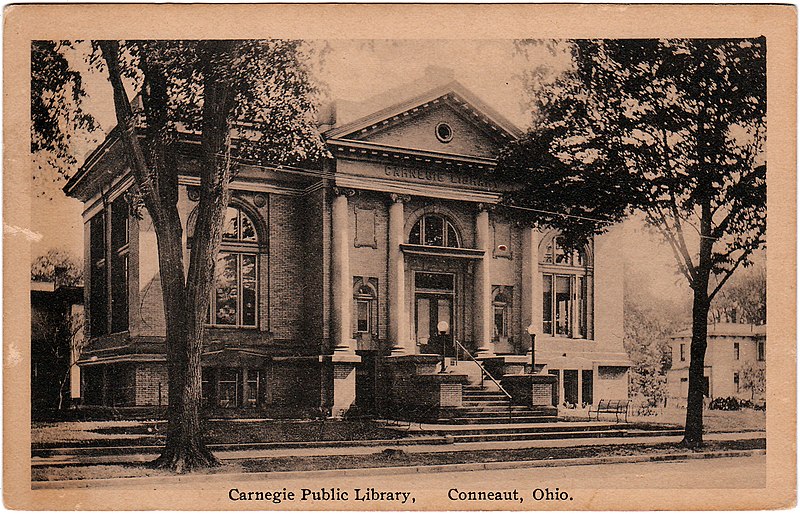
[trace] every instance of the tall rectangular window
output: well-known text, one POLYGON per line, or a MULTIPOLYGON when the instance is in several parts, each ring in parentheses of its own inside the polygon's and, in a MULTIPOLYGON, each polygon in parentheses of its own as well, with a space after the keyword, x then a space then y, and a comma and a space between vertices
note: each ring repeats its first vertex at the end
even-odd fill
POLYGON ((494 305, 494 332, 495 340, 502 338, 506 338, 508 334, 506 319, 506 306, 494 305))
POLYGON ((212 297, 212 307, 214 315, 212 320, 213 324, 229 326, 256 326, 257 296, 256 277, 257 271, 256 256, 252 254, 225 252, 219 251, 215 268, 215 293, 212 297))
POLYGON ((555 323, 556 335, 567 336, 571 336, 572 295, 571 290, 571 281, 569 276, 556 276, 555 307, 555 323))
POLYGON ((733 342, 734 360, 736 360, 736 361, 740 360, 740 344, 736 341, 734 344, 733 342))
POLYGON ((543 276, 542 286, 543 294, 543 325, 542 329, 545 334, 553 334, 553 329, 552 314, 553 306, 552 283, 553 279, 552 275, 547 274, 543 276))
POLYGON ((686 346, 685 344, 680 344, 679 347, 680 361, 683 362, 686 360, 686 356, 685 352, 686 346))
POLYGON ((90 284, 90 308, 89 312, 91 336, 98 336, 108 333, 108 299, 105 221, 104 213, 100 212, 89 220, 90 243, 90 284))
POLYGON ((738 372, 735 372, 733 376, 734 388, 736 393, 740 393, 740 376, 738 372))
POLYGON ((247 404, 252 407, 256 407, 258 405, 258 401, 260 397, 260 382, 261 372, 258 370, 248 370, 247 373, 247 404))
POLYGON ((111 203, 111 244, 110 248, 111 270, 111 286, 110 290, 112 311, 111 332, 120 332, 128 329, 128 292, 129 234, 129 210, 127 202, 124 198, 120 198, 111 203))
POLYGON ((758 361, 764 361, 765 359, 765 342, 760 340, 757 344, 757 357, 758 361))
POLYGON ((575 337, 583 338, 587 337, 587 285, 587 280, 585 276, 577 276, 578 286, 576 290, 576 312, 577 321, 575 337))
POLYGON ((371 316, 370 310, 371 304, 370 300, 357 300, 356 304, 357 316, 357 326, 356 328, 358 333, 370 333, 370 320, 371 316))
POLYGON ((218 382, 219 392, 219 406, 225 408, 230 408, 237 407, 239 403, 238 398, 239 370, 232 368, 223 368, 219 370, 219 378, 218 382))

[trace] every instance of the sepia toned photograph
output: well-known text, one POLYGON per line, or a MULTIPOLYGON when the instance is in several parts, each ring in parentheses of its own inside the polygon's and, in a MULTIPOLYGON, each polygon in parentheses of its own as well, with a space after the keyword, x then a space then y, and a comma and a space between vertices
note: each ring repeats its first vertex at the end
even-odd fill
MULTIPOLYGON (((753 6, 753 23, 690 37, 668 31, 616 36, 614 29, 590 38, 532 25, 527 30, 499 31, 508 13, 485 6, 490 36, 338 32, 358 15, 377 16, 365 6, 250 6, 252 15, 297 21, 317 8, 333 25, 231 33, 214 33, 212 6, 173 6, 150 38, 105 29, 89 40, 95 22, 84 16, 84 31, 30 30, 36 15, 51 20, 72 11, 24 6, 5 10, 25 34, 6 33, 6 70, 12 57, 23 71, 5 75, 4 91, 17 79, 29 104, 6 117, 4 472, 6 507, 36 509, 507 510, 785 508, 795 503, 795 214, 794 133, 796 11, 753 6), (207 34, 181 29, 181 13, 203 13, 207 34), (788 106, 776 123, 773 105, 788 106)), ((402 5, 392 19, 383 22, 428 12, 454 31, 454 11, 402 5)), ((621 11, 608 19, 620 24, 634 13, 621 11)), ((545 7, 515 6, 523 16, 545 7)), ((110 7, 82 6, 100 14, 110 7)))

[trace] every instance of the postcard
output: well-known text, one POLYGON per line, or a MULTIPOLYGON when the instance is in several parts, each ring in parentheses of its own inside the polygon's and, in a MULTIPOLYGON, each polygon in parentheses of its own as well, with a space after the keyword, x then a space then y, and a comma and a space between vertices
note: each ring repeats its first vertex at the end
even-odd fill
POLYGON ((789 508, 796 503, 796 9, 777 5, 255 5, 58 4, 7 6, 4 41, 4 502, 12 510, 349 510, 353 511, 724 510, 789 508))

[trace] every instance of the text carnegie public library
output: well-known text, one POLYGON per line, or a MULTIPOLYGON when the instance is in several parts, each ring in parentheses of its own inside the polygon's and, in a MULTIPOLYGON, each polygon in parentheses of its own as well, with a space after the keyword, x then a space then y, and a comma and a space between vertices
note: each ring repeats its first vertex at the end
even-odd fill
POLYGON ((489 190, 498 189, 496 181, 479 176, 472 176, 461 173, 428 169, 420 169, 392 166, 386 165, 384 174, 388 177, 401 178, 409 178, 437 183, 445 183, 483 188, 489 190))
POLYGON ((312 489, 304 488, 300 489, 299 494, 284 488, 278 491, 241 491, 236 488, 229 489, 228 498, 233 501, 269 501, 276 504, 288 501, 398 501, 405 505, 408 501, 415 504, 415 500, 408 491, 380 491, 370 487, 364 489, 354 488, 352 492, 336 488, 328 488, 312 489))

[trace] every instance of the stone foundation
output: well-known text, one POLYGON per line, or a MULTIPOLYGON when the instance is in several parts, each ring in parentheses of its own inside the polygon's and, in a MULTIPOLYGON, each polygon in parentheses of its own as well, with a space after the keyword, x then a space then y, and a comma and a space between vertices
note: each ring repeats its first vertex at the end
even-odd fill
POLYGON ((515 404, 536 407, 554 407, 552 403, 552 396, 553 388, 557 386, 557 377, 552 375, 542 374, 517 374, 503 376, 501 383, 504 389, 512 396, 512 400, 515 404))
POLYGON ((423 355, 405 355, 387 358, 386 362, 389 370, 389 400, 386 415, 392 418, 421 420, 434 420, 451 417, 462 407, 462 398, 463 386, 468 383, 468 376, 451 373, 438 373, 440 356, 421 354, 423 355))

